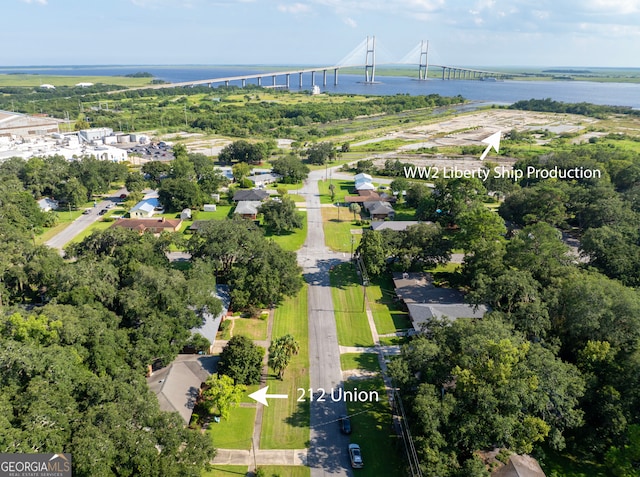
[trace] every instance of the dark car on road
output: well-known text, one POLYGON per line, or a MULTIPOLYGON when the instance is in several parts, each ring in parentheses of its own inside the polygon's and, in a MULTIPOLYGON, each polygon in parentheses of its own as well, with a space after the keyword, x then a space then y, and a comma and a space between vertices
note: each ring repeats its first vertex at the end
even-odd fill
POLYGON ((344 415, 339 418, 340 431, 344 434, 347 434, 345 435, 351 434, 352 430, 350 418, 344 415))
POLYGON ((108 211, 108 209, 103 209, 101 210, 100 210, 98 214, 102 216, 106 214, 108 211))
POLYGON ((359 468, 363 468, 364 466, 361 453, 360 446, 357 444, 349 444, 348 450, 352 468, 356 469, 359 468))

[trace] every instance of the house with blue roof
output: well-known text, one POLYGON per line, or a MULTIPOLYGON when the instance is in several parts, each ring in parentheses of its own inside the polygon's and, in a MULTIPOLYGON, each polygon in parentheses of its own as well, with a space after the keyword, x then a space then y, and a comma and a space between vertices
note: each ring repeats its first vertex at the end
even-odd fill
POLYGON ((148 218, 153 217, 154 213, 162 211, 162 207, 160 203, 158 198, 149 198, 143 200, 139 202, 131 209, 129 213, 131 218, 148 218))

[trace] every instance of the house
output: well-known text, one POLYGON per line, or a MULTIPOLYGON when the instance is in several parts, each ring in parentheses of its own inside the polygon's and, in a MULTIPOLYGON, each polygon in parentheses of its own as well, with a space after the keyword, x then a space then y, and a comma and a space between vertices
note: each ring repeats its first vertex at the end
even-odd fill
POLYGON ((161 411, 178 412, 187 426, 200 393, 201 385, 216 369, 216 358, 212 356, 190 355, 179 355, 169 366, 155 371, 146 379, 150 389, 157 397, 161 411))
POLYGON ((435 287, 430 276, 420 273, 404 273, 394 273, 393 277, 396 294, 403 301, 407 308, 415 331, 421 331, 425 323, 432 319, 445 319, 454 320, 462 318, 482 318, 489 309, 484 305, 474 306, 464 302, 464 294, 456 289, 435 287))
POLYGON ((378 201, 374 201, 370 202, 364 202, 364 207, 368 212, 372 219, 392 219, 396 213, 393 208, 388 202, 378 201))
POLYGON ((205 312, 203 318, 204 318, 201 326, 190 330, 192 334, 198 333, 207 339, 210 343, 209 354, 213 354, 213 349, 217 333, 222 319, 226 316, 230 306, 230 293, 228 285, 216 285, 216 297, 222 302, 222 310, 218 315, 214 316, 205 312))
POLYGON ((204 224, 205 224, 211 221, 209 220, 194 220, 187 230, 187 232, 192 233, 194 233, 198 231, 202 228, 204 224))
POLYGON ((372 176, 368 174, 364 173, 359 173, 354 176, 354 181, 357 182, 364 180, 371 182, 372 180, 372 176))
POLYGON ((366 190, 375 190, 375 186, 370 182, 360 182, 356 183, 355 187, 357 191, 366 190))
POLYGON ((139 202, 130 210, 129 214, 131 218, 148 218, 153 216, 156 211, 161 210, 161 205, 158 198, 149 198, 143 200, 139 202))
POLYGON ((182 224, 182 219, 167 219, 164 217, 158 218, 151 218, 153 219, 145 218, 139 219, 125 218, 119 219, 112 224, 111 227, 119 227, 138 231, 142 233, 148 232, 158 234, 165 231, 170 232, 177 232, 180 228, 182 224))
POLYGON ((237 190, 233 197, 233 202, 248 201, 254 201, 260 202, 265 200, 269 197, 269 193, 263 190, 257 189, 251 189, 247 190, 237 190))
POLYGON ((371 229, 380 231, 384 230, 405 231, 408 227, 422 223, 432 224, 432 222, 406 221, 373 221, 371 224, 371 229))
POLYGON ((276 183, 283 177, 279 174, 267 173, 265 174, 253 175, 246 178, 254 184, 254 187, 264 187, 269 184, 276 183))
POLYGON ((254 220, 257 218, 258 210, 262 203, 261 201, 242 201, 238 202, 234 211, 234 214, 237 214, 246 219, 254 220))
POLYGON ((58 203, 57 201, 47 197, 40 199, 37 203, 41 211, 46 212, 48 212, 52 210, 56 210, 58 207, 58 203))
POLYGON ((183 209, 180 215, 180 219, 185 220, 190 220, 192 216, 192 212, 190 208, 186 208, 184 209, 183 209))
POLYGON ((537 460, 528 455, 511 454, 507 463, 503 466, 491 473, 491 477, 546 477, 537 460))

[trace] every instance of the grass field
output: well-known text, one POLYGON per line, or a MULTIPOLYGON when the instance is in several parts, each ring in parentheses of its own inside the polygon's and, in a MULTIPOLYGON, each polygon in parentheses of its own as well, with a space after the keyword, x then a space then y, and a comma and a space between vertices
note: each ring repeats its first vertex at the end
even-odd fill
POLYGON ((220 423, 211 422, 207 431, 206 431, 212 440, 214 447, 225 449, 250 449, 254 426, 256 412, 256 408, 236 407, 231 409, 229 419, 222 419, 220 423))
POLYGON ((213 465, 211 470, 205 471, 201 474, 201 477, 245 477, 248 473, 248 466, 233 466, 217 465, 213 465))
POLYGON ((36 87, 42 84, 51 84, 57 87, 66 86, 73 86, 82 82, 88 82, 96 84, 100 83, 102 84, 126 86, 130 87, 148 85, 153 78, 132 78, 121 76, 68 76, 52 75, 30 74, 0 74, 0 86, 31 87, 36 87))
POLYGON ((368 288, 368 301, 375 321, 376 329, 379 334, 388 334, 412 328, 412 325, 408 313, 402 311, 397 308, 393 300, 394 292, 394 286, 390 276, 386 275, 384 277, 373 280, 368 288))
POLYGON ((352 249, 355 251, 359 244, 362 236, 361 233, 352 234, 351 230, 359 230, 370 227, 367 225, 355 225, 352 212, 345 207, 325 207, 320 210, 323 218, 323 226, 326 245, 331 249, 338 252, 351 253, 352 249))
POLYGON ((266 477, 271 477, 275 476, 280 477, 310 477, 310 468, 302 466, 259 466, 259 468, 264 470, 266 477))
POLYGON ((260 447, 264 449, 289 449, 304 448, 308 446, 309 436, 309 402, 299 403, 295 398, 298 388, 308 389, 309 385, 308 328, 307 288, 306 284, 297 296, 288 299, 275 310, 272 334, 273 340, 288 333, 293 335, 300 345, 299 353, 293 357, 289 366, 286 370, 282 381, 275 378, 272 369, 268 379, 269 393, 288 394, 290 399, 273 399, 264 410, 263 422, 260 447))
POLYGON ((297 212, 303 216, 303 229, 295 229, 290 232, 286 232, 280 235, 276 235, 269 231, 265 231, 265 237, 269 238, 279 245, 285 250, 290 251, 295 251, 302 247, 306 239, 307 233, 307 212, 297 212))
POLYGON ((231 332, 232 336, 243 335, 253 340, 267 340, 267 321, 257 318, 237 318, 233 320, 233 327, 231 332))
POLYGON ((366 314, 363 308, 363 293, 356 274, 352 265, 348 263, 337 266, 330 274, 331 289, 336 320, 339 345, 347 346, 374 346, 366 314))
POLYGON ((367 371, 377 372, 381 371, 378 359, 378 355, 375 353, 345 353, 340 355, 341 367, 342 371, 359 369, 367 371))
POLYGON ((372 477, 404 475, 402 471, 403 465, 400 452, 401 442, 393 430, 391 411, 387 399, 382 378, 374 378, 365 380, 349 381, 345 382, 345 390, 349 391, 356 388, 360 391, 377 391, 380 400, 368 402, 347 402, 348 413, 351 417, 352 427, 351 442, 359 444, 361 448, 364 462, 364 468, 356 472, 358 476, 372 477))
POLYGON ((320 195, 320 200, 321 204, 330 204, 336 202, 343 202, 346 195, 356 195, 354 182, 350 180, 320 180, 318 184, 320 195), (331 202, 330 191, 329 187, 331 183, 335 186, 335 200, 331 202))

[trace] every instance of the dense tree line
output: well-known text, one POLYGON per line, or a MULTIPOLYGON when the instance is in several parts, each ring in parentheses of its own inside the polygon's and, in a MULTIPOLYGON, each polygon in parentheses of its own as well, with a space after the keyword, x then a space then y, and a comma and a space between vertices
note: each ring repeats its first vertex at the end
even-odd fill
POLYGON ((215 313, 221 304, 211 296, 214 283, 207 265, 198 261, 188 273, 172 269, 165 255, 169 243, 163 239, 122 230, 110 230, 95 234, 67 250, 67 256, 75 260, 65 262, 54 250, 32 244, 28 234, 6 221, 3 204, 0 209, 0 360, 3 364, 0 370, 0 449, 4 452, 69 452, 73 454, 73 475, 87 476, 104 475, 197 476, 214 455, 210 438, 185 428, 179 415, 160 411, 157 401, 150 393, 144 378, 147 364, 170 362, 190 337, 189 329, 202 323, 201 313, 205 308, 215 313))
POLYGON ((534 99, 517 101, 508 108, 513 109, 536 111, 560 113, 566 113, 597 117, 605 117, 610 114, 625 114, 636 115, 640 114, 638 111, 630 107, 603 105, 598 105, 586 102, 576 103, 567 103, 546 98, 547 99, 534 99))
MULTIPOLYGON (((516 164, 516 168, 586 167, 602 170, 602 177, 572 180, 526 180, 513 184, 497 214, 482 205, 487 193, 470 182, 448 181, 432 190, 419 183, 410 184, 406 202, 430 212, 434 222, 446 211, 447 242, 466 251, 462 269, 449 277, 466 290, 469 303, 490 305, 490 311, 482 321, 459 320, 449 326, 435 320, 427 324, 428 333, 412 340, 390 368, 409 411, 416 443, 425 475, 452 476, 488 476, 472 453, 498 445, 516 452, 532 452, 544 461, 542 448, 566 449, 582 458, 609 463, 612 475, 634 475, 627 471, 636 465, 637 427, 640 422, 640 375, 636 372, 640 359, 640 294, 637 290, 639 262, 637 189, 639 182, 634 173, 640 162, 639 155, 596 143, 583 145, 516 164), (582 263, 563 241, 562 231, 574 233, 588 262, 582 263)), ((380 233, 374 258, 387 269, 395 261, 396 243, 380 233)), ((365 233, 363 251, 370 247, 365 233)))
MULTIPOLYGON (((449 98, 437 95, 415 96, 403 95, 371 97, 366 101, 337 101, 330 104, 307 102, 293 104, 255 100, 242 101, 242 107, 238 107, 238 100, 228 99, 229 95, 244 91, 246 99, 251 94, 260 93, 261 88, 250 86, 245 89, 234 87, 219 87, 214 89, 203 87, 173 89, 135 90, 104 94, 112 88, 95 86, 78 92, 72 89, 41 91, 37 88, 11 89, 11 94, 0 96, 0 109, 31 113, 47 110, 50 115, 60 118, 84 115, 92 127, 110 127, 115 130, 148 130, 158 128, 188 128, 241 138, 251 136, 304 138, 308 135, 300 127, 365 116, 444 106, 465 101, 459 96, 449 98), (187 103, 187 97, 206 93, 206 98, 196 103, 187 103), (108 109, 96 105, 107 101, 111 105, 108 109)), ((314 131, 316 135, 323 135, 321 131, 314 131)), ((343 132, 339 127, 335 132, 343 132)))

